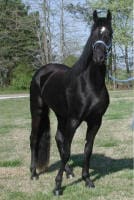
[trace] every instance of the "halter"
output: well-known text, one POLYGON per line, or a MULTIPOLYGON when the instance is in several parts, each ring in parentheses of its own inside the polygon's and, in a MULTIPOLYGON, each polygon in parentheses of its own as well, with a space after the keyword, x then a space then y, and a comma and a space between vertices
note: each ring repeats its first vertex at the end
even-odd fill
POLYGON ((111 42, 108 46, 104 41, 100 40, 97 40, 93 45, 93 49, 95 49, 96 45, 99 44, 103 44, 105 46, 107 55, 108 55, 109 52, 112 45, 111 42))

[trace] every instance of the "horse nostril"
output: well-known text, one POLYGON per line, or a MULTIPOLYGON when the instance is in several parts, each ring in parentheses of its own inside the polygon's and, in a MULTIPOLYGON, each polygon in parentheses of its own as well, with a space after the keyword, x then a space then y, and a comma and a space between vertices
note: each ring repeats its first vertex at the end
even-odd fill
POLYGON ((95 57, 94 58, 94 59, 96 63, 100 63, 100 64, 104 62, 105 60, 105 56, 103 55, 99 55, 95 57))
POLYGON ((99 57, 98 61, 102 63, 102 61, 103 63, 105 59, 103 55, 99 57))
POLYGON ((101 56, 100 59, 101 62, 105 61, 104 60, 104 56, 101 56))

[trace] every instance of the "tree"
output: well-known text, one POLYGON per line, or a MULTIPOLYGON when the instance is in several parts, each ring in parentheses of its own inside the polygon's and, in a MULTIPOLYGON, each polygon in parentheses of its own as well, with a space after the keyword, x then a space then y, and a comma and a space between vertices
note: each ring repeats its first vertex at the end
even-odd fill
MULTIPOLYGON (((18 66, 20 68, 23 66, 25 73, 30 73, 35 65, 35 59, 38 53, 38 50, 37 37, 35 33, 35 26, 33 18, 33 15, 28 13, 28 7, 24 6, 26 5, 21 2, 21 0, 12 0, 8 1, 1 0, 0 3, 0 57, 0 82, 1 86, 8 85, 11 83, 13 78, 15 78, 15 72, 18 66)), ((37 13, 36 12, 36 16, 39 25, 39 17, 37 13)))
POLYGON ((62 63, 65 57, 65 49, 64 51, 65 46, 65 42, 64 29, 64 2, 65 1, 61 0, 61 8, 59 9, 61 9, 60 24, 60 49, 61 59, 60 59, 62 63))
POLYGON ((50 0, 46 1, 48 0, 43 0, 42 7, 43 12, 42 27, 42 38, 44 57, 45 59, 43 64, 47 64, 51 61, 52 57, 51 46, 51 37, 50 22, 50 0))

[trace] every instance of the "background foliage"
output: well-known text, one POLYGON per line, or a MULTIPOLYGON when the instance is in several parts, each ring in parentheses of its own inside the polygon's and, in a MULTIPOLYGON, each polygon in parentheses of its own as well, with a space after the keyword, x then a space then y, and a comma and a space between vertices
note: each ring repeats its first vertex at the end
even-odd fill
MULTIPOLYGON (((99 16, 106 16, 106 10, 109 9, 112 11, 112 18, 114 34, 113 41, 112 56, 109 60, 109 70, 112 75, 120 79, 126 79, 132 76, 133 56, 132 48, 133 46, 133 28, 132 24, 133 20, 132 9, 132 0, 125 1, 123 0, 118 1, 114 0, 113 1, 109 0, 93 1, 89 0, 75 1, 71 1, 62 0, 58 1, 50 0, 33 1, 25 0, 1 0, 0 3, 0 87, 4 87, 11 86, 17 89, 27 89, 33 73, 37 68, 50 62, 55 62, 64 63, 69 66, 72 66, 79 56, 82 51, 84 42, 86 44, 86 39, 90 33, 84 33, 84 27, 88 27, 89 32, 92 24, 92 16, 93 10, 97 9, 99 16), (38 5, 38 9, 33 9, 34 7, 30 7, 30 3, 38 5), (77 20, 82 24, 79 26, 77 25, 78 31, 74 25, 77 20), (88 35, 83 37, 81 33, 88 35), (71 16, 72 21, 69 20, 71 16)), ((119 86, 115 83, 111 82, 111 83, 115 87, 119 86)), ((133 83, 128 83, 126 87, 130 87, 133 83)), ((106 83, 110 83, 108 79, 106 83)))
MULTIPOLYGON (((36 56, 38 52, 38 48, 37 37, 35 31, 35 25, 32 13, 28 14, 28 7, 25 6, 21 1, 22 0, 11 0, 6 2, 5 0, 1 0, 0 3, 0 59, 0 85, 2 86, 6 86, 12 84, 16 87, 21 88, 19 87, 25 88, 28 81, 28 76, 30 76, 34 66, 35 66, 35 62, 36 56)), ((36 17, 39 21, 39 14, 38 16, 36 12, 36 17)))

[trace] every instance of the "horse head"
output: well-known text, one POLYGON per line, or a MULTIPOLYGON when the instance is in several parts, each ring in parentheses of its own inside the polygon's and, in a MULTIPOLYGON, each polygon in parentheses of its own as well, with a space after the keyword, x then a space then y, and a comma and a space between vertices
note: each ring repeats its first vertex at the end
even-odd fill
POLYGON ((101 64, 105 63, 107 56, 111 48, 112 44, 112 33, 113 33, 111 24, 112 16, 110 10, 108 10, 107 15, 106 17, 98 17, 98 15, 96 9, 93 13, 93 18, 94 22, 91 34, 92 49, 93 55, 93 61, 97 64, 101 64))

